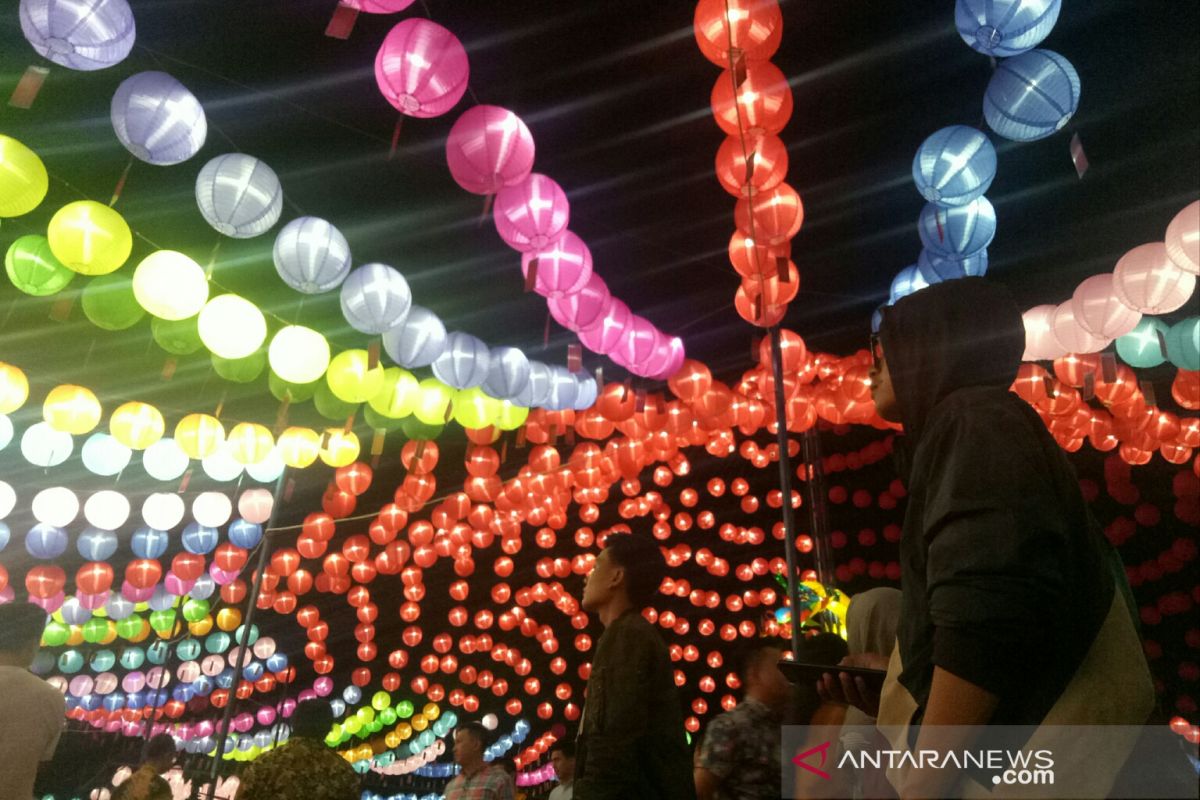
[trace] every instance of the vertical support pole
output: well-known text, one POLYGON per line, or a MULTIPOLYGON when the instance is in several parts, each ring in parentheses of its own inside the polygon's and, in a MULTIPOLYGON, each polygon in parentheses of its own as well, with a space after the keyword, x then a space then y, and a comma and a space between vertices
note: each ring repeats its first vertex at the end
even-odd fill
POLYGON ((825 500, 826 496, 822 455, 819 436, 815 427, 805 432, 803 443, 803 455, 808 468, 808 479, 807 483, 809 506, 810 533, 814 541, 815 564, 819 582, 826 586, 835 586, 832 551, 830 544, 825 500))
POLYGON ((798 658, 800 637, 798 578, 796 559, 796 538, 793 509, 791 499, 791 460, 788 447, 787 424, 787 409, 784 387, 779 326, 770 327, 772 369, 774 380, 780 486, 783 498, 782 511, 784 530, 785 556, 788 573, 788 593, 792 611, 791 640, 793 656, 798 658))

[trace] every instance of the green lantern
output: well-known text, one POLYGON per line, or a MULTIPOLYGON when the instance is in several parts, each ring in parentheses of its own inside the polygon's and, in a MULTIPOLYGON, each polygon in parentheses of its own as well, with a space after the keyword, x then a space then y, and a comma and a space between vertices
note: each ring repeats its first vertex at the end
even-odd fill
POLYGON ((197 326, 197 317, 193 316, 182 320, 175 321, 152 317, 151 322, 151 329, 152 335, 157 344, 165 351, 174 355, 187 355, 197 352, 203 345, 200 339, 197 326))
POLYGON ((183 606, 182 612, 185 620, 192 623, 201 621, 209 612, 210 608, 209 601, 202 599, 188 599, 183 606))
POLYGON ((271 392, 276 399, 282 402, 290 395, 290 403, 304 402, 310 400, 322 382, 316 381, 305 384, 291 383, 281 378, 272 371, 268 378, 268 385, 271 392))
POLYGON ((160 633, 166 632, 170 632, 176 621, 176 612, 172 609, 165 609, 167 610, 153 611, 150 615, 150 625, 153 630, 160 633))
POLYGON ((13 285, 21 291, 34 296, 46 296, 55 294, 67 286, 74 277, 76 273, 60 263, 50 250, 49 242, 45 237, 37 235, 26 235, 15 240, 8 250, 5 259, 5 269, 13 285))
MULTIPOLYGON (((145 661, 145 655, 143 651, 140 647, 127 647, 122 652, 120 658, 121 665, 124 669, 133 670, 140 668, 145 661)), ((118 622, 118 634, 120 634, 120 622, 118 622)), ((140 630, 140 622, 137 629, 140 630)))
POLYGON ((414 712, 413 704, 408 700, 401 700, 396 706, 396 710, 399 718, 404 719, 411 718, 414 712))
POLYGON ((318 413, 330 420, 343 422, 358 409, 358 404, 345 402, 334 395, 327 382, 323 381, 318 384, 313 396, 313 401, 318 413))
POLYGON ((410 416, 403 420, 401 426, 401 430, 407 438, 415 440, 433 440, 439 437, 445 426, 443 425, 431 425, 423 423, 414 416, 410 416))
POLYGON ((381 712, 379 718, 385 726, 392 726, 397 722, 398 718, 395 709, 390 707, 386 707, 381 712))
MULTIPOLYGON (((70 627, 62 622, 56 621, 51 621, 46 626, 43 632, 42 639, 43 646, 52 647, 56 647, 64 645, 68 641, 70 634, 70 627)), ((94 620, 89 620, 89 623, 94 620)))
POLYGON ((248 644, 252 646, 258 639, 260 634, 257 625, 252 625, 249 629, 248 640, 246 640, 247 633, 245 624, 237 628, 235 636, 235 641, 239 644, 248 644))
POLYGON ((138 304, 134 295, 130 279, 122 273, 117 272, 92 279, 82 291, 82 306, 85 316, 96 326, 106 330, 114 331, 127 329, 140 321, 145 314, 145 310, 138 304))
POLYGON ((364 422, 374 430, 386 433, 401 430, 405 420, 399 419, 392 419, 382 415, 375 411, 371 406, 367 405, 362 407, 364 422))
POLYGON ((105 639, 109 632, 109 621, 102 619, 97 619, 93 618, 85 622, 82 629, 84 640, 89 643, 99 643, 105 639))
POLYGON ((66 674, 73 674, 80 671, 84 665, 84 657, 79 651, 72 649, 63 652, 59 657, 58 662, 59 670, 66 674))
POLYGON ((258 378, 266 367, 267 357, 264 351, 260 350, 255 353, 244 358, 229 360, 215 355, 211 357, 214 370, 221 377, 234 383, 249 383, 258 378))
POLYGON ((126 639, 130 639, 139 635, 143 628, 143 618, 136 613, 117 622, 117 632, 120 637, 126 639))
POLYGON ((380 690, 373 694, 371 701, 371 706, 377 711, 382 711, 390 706, 391 706, 391 697, 385 690, 380 690))

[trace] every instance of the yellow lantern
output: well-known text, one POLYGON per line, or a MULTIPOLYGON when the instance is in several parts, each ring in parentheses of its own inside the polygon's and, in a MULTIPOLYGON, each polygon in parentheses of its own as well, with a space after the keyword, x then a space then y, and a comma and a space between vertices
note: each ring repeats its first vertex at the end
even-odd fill
POLYGON ((230 607, 226 607, 218 611, 216 619, 217 627, 221 630, 227 632, 235 631, 241 623, 242 619, 242 615, 238 609, 230 607))
POLYGON ((66 644, 73 647, 81 645, 84 641, 82 626, 72 625, 70 628, 70 632, 66 644))
POLYGON ((278 448, 280 456, 285 465, 294 468, 306 468, 316 461, 321 449, 321 442, 320 437, 313 429, 298 427, 291 427, 282 432, 278 441, 278 448))
POLYGON ((381 415, 390 419, 401 419, 411 414, 420 395, 419 384, 415 377, 407 370, 397 367, 389 367, 384 372, 383 384, 381 389, 367 401, 370 408, 381 415))
POLYGON ((268 360, 271 370, 280 378, 290 383, 299 384, 306 384, 317 380, 323 376, 330 363, 330 349, 327 340, 318 332, 302 326, 288 326, 279 330, 272 339, 268 349, 268 360))
POLYGON ((197 323, 199 336, 204 345, 214 354, 225 359, 235 360, 247 357, 257 352, 266 338, 267 328, 265 318, 257 306, 241 297, 231 294, 223 294, 209 300, 200 312, 197 323))
POLYGON ((201 460, 215 453, 225 440, 224 428, 218 419, 210 415, 199 413, 192 413, 182 418, 176 426, 174 438, 186 455, 192 459, 201 460))
POLYGON ((427 718, 431 722, 436 720, 440 714, 440 708, 436 703, 430 702, 425 705, 422 711, 423 716, 427 718))
POLYGON ((102 645, 108 645, 112 643, 116 640, 118 635, 116 625, 113 621, 109 620, 105 635, 100 639, 99 644, 102 645))
POLYGON ((395 729, 395 731, 400 737, 402 741, 412 737, 412 726, 407 722, 400 722, 395 729))
POLYGON ((424 715, 414 715, 410 723, 413 730, 417 732, 422 732, 428 727, 429 721, 424 715))
POLYGON ((119 213, 101 203, 86 200, 71 203, 60 209, 52 218, 46 233, 52 253, 65 266, 83 275, 104 275, 115 271, 125 263, 132 251, 132 234, 128 225, 119 213))
POLYGON ((502 431, 510 431, 518 429, 525 424, 529 414, 529 409, 504 400, 500 405, 500 409, 497 415, 495 423, 497 428, 502 431))
POLYGON ((360 444, 358 438, 352 431, 348 432, 337 428, 327 428, 323 437, 319 454, 322 461, 331 467, 339 467, 349 465, 357 459, 360 452, 360 444))
POLYGON ((369 368, 369 356, 366 350, 353 349, 341 352, 330 361, 326 374, 326 380, 333 395, 346 403, 360 403, 368 401, 381 391, 384 380, 384 369, 378 364, 373 368, 369 368))
POLYGON ((43 405, 43 419, 55 430, 77 435, 91 432, 100 422, 102 411, 100 404, 94 393, 84 387, 66 384, 55 387, 47 396, 43 405))
POLYGON ((48 174, 42 161, 36 153, 20 142, 0 133, 0 217, 14 217, 21 216, 35 209, 46 196, 48 189, 48 174))
POLYGON ((446 413, 452 397, 453 391, 435 378, 428 378, 419 382, 419 394, 412 413, 420 421, 428 425, 443 425, 446 421, 446 413))
POLYGON ((486 395, 481 388, 477 387, 456 392, 453 403, 453 415, 455 420, 466 429, 482 429, 491 426, 498 416, 500 409, 501 401, 486 395))
POLYGON ((137 633, 127 640, 133 643, 140 643, 144 641, 149 637, 151 630, 148 620, 141 618, 140 620, 141 626, 137 633))
POLYGON ((14 366, 0 362, 0 414, 10 414, 23 406, 28 397, 29 388, 27 379, 22 370, 14 366))
POLYGON ((227 440, 230 447, 229 451, 234 460, 243 465, 255 464, 268 457, 274 445, 274 440, 269 430, 261 424, 244 422, 236 425, 230 432, 227 440))
POLYGON ((188 624, 189 632, 194 636, 204 636, 211 632, 214 623, 211 615, 206 615, 205 617, 197 621, 188 624))
POLYGON ((179 321, 199 314, 208 299, 209 286, 204 271, 197 262, 182 253, 168 250, 160 250, 149 255, 138 264, 133 277, 133 292, 138 303, 153 316, 170 321, 179 321))
POLYGON ((388 748, 395 748, 399 746, 402 741, 400 737, 394 730, 385 735, 384 740, 388 748))
POLYGON ((114 411, 110 419, 110 432, 118 442, 134 450, 144 450, 162 438, 166 426, 161 413, 151 405, 142 402, 134 401, 123 404, 114 411))

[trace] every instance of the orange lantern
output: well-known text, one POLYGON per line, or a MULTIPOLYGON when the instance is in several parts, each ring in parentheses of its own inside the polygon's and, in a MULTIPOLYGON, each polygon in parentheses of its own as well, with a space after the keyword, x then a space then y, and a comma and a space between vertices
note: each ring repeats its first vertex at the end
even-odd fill
POLYGON ((802 225, 804 213, 802 201, 795 189, 786 183, 780 183, 772 189, 741 198, 735 206, 735 219, 738 229, 750 236, 757 242, 769 245, 779 245, 794 237, 802 225))
POLYGON ((786 176, 788 168, 788 156, 786 147, 777 135, 767 134, 753 141, 737 136, 730 136, 723 142, 716 155, 715 167, 718 180, 725 190, 736 197, 748 196, 752 193, 759 193, 771 190, 780 184, 786 176))
POLYGON ((782 36, 782 15, 776 0, 700 0, 696 7, 694 19, 694 33, 698 46, 705 58, 723 68, 730 66, 732 53, 734 63, 740 57, 750 61, 769 59, 779 47, 782 36))
POLYGON ((727 69, 719 75, 711 93, 710 103, 717 125, 729 136, 761 137, 765 134, 777 134, 785 127, 793 111, 792 93, 786 77, 777 67, 768 62, 746 64, 745 78, 740 85, 736 85, 734 73, 727 69))

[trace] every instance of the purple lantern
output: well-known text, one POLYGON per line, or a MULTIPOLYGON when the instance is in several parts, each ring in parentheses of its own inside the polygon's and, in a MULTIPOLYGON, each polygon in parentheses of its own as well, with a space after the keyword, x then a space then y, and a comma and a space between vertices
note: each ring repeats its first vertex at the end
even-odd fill
POLYGON ((555 320, 568 329, 577 332, 587 330, 599 324, 611 305, 612 297, 607 286, 601 277, 593 272, 587 282, 577 292, 548 298, 548 307, 555 320))
POLYGON ((503 187, 496 195, 493 213, 496 229, 501 238, 511 247, 521 252, 536 251, 545 248, 565 231, 569 221, 569 204, 566 196, 559 184, 545 175, 534 173, 516 185, 503 187))
POLYGON ((76 70, 91 71, 113 66, 126 58, 132 49, 136 36, 135 21, 127 0, 21 0, 18 14, 23 34, 37 52, 54 63, 76 70))
POLYGON ((177 164, 188 160, 200 150, 206 140, 207 124, 203 108, 192 93, 172 76, 163 72, 149 71, 135 74, 121 83, 113 97, 111 108, 111 117, 114 130, 122 145, 139 160, 161 166, 177 164))
POLYGON ((412 18, 400 22, 388 34, 376 56, 375 73, 379 88, 389 103, 407 117, 430 118, 444 114, 457 104, 466 91, 469 75, 469 65, 466 52, 461 43, 449 30, 427 19, 412 18))
POLYGON ((535 148, 532 135, 522 120, 514 113, 504 108, 488 105, 477 105, 463 113, 454 124, 447 138, 446 151, 448 165, 453 178, 464 190, 481 195, 494 194, 504 187, 517 185, 530 174, 534 160, 535 148))
POLYGON ((593 274, 592 256, 586 244, 573 232, 567 230, 562 237, 542 250, 525 253, 522 257, 522 273, 528 278, 532 263, 536 260, 537 270, 533 288, 537 293, 547 297, 559 297, 572 294, 583 289, 593 274))

